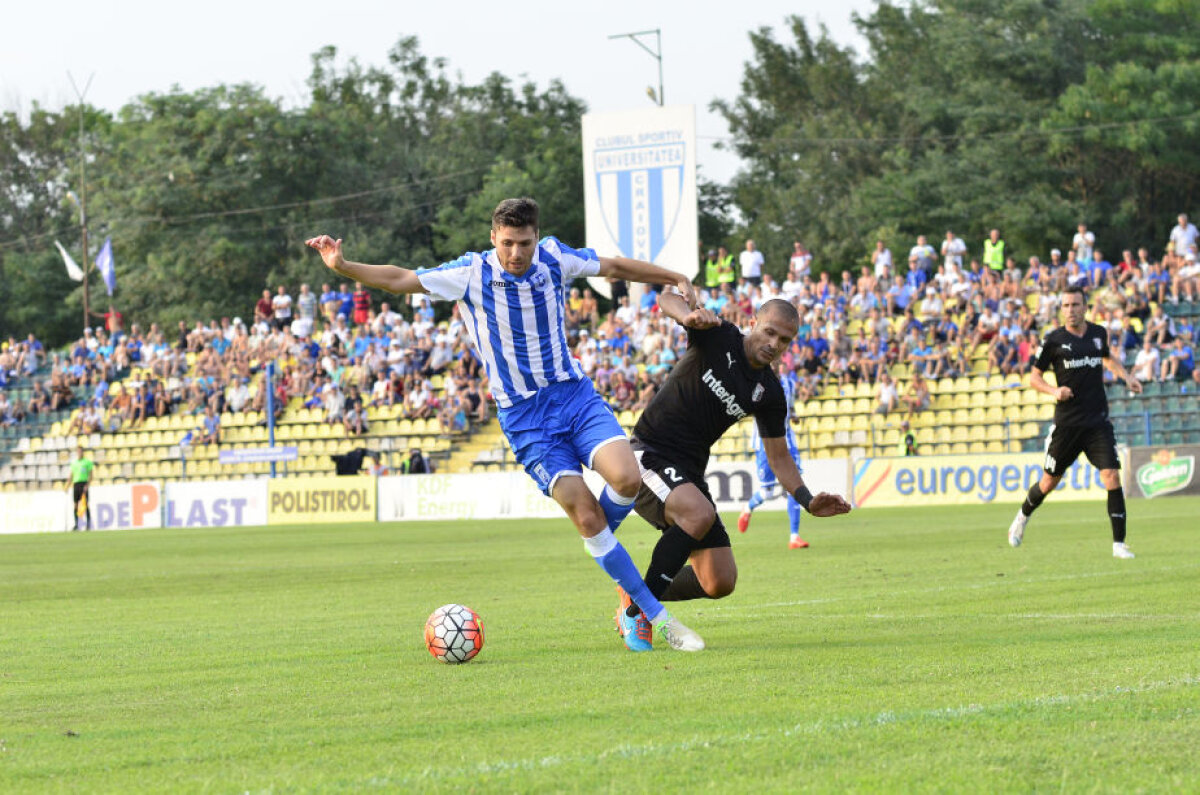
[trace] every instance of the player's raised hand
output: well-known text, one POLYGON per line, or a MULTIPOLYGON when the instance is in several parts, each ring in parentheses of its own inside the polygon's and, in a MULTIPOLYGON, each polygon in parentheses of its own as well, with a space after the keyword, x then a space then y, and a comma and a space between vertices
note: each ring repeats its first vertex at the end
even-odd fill
POLYGON ((344 262, 341 250, 343 239, 334 239, 327 235, 321 235, 307 240, 306 244, 319 252, 325 264, 331 269, 336 271, 344 262))
POLYGON ((674 286, 686 303, 690 310, 697 308, 697 298, 695 289, 690 280, 680 275, 674 286))
POLYGON ((819 517, 826 517, 849 513, 852 508, 847 501, 839 495, 823 492, 813 496, 807 511, 812 515, 819 517))
POLYGON ((715 313, 708 309, 701 307, 693 309, 683 320, 681 324, 687 327, 697 329, 704 329, 713 328, 721 324, 721 320, 715 313))
POLYGON ((1066 386, 1057 387, 1056 394, 1056 400, 1059 402, 1064 402, 1071 399, 1073 396, 1072 390, 1066 386))

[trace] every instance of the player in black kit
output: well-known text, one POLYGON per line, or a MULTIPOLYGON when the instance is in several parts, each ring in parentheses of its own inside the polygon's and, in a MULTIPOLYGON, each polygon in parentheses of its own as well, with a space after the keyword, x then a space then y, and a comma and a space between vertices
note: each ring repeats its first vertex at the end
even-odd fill
POLYGON ((1110 357, 1108 332, 1105 327, 1085 321, 1086 306, 1081 288, 1069 288, 1062 293, 1061 310, 1065 323, 1045 336, 1031 373, 1031 387, 1056 399, 1055 418, 1047 440, 1044 472, 1039 482, 1034 484, 1009 528, 1009 543, 1016 548, 1021 544, 1029 516, 1056 487, 1064 474, 1082 452, 1100 472, 1101 482, 1107 490, 1107 505, 1112 531, 1114 557, 1127 559, 1135 557, 1125 543, 1126 531, 1126 508, 1120 477, 1120 465, 1103 382, 1103 368, 1107 367, 1135 393, 1143 391, 1140 382, 1128 374, 1120 361, 1110 357), (1041 374, 1053 367, 1057 386, 1048 384, 1041 374))
MULTIPOLYGON (((644 579, 651 592, 664 601, 725 597, 734 587, 738 575, 727 532, 718 515, 704 477, 712 445, 737 421, 751 414, 755 417, 768 459, 781 484, 813 516, 831 516, 848 512, 851 506, 840 496, 824 493, 813 496, 806 488, 785 441, 786 406, 783 388, 771 367, 795 337, 800 321, 795 307, 779 298, 765 302, 758 310, 747 335, 706 308, 690 309, 681 296, 665 292, 658 301, 662 312, 687 328, 688 348, 637 423, 630 439, 641 468, 643 484, 636 499, 636 512, 662 532, 644 579)), ((624 593, 616 615, 618 629, 631 651, 649 650, 649 624, 624 593)))

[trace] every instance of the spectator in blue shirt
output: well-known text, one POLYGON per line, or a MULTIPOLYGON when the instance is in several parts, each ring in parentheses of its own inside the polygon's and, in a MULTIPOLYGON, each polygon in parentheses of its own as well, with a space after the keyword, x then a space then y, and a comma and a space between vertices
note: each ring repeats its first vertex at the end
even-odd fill
POLYGON ((812 349, 815 357, 824 365, 830 348, 828 341, 824 337, 820 325, 813 328, 813 334, 811 339, 808 344, 812 349))
POLYGON ((344 315, 348 322, 353 316, 353 294, 350 290, 348 284, 342 284, 341 289, 338 295, 341 303, 338 310, 338 314, 344 315))
POLYGON ((1161 380, 1166 381, 1185 381, 1191 378, 1194 368, 1194 355, 1190 340, 1180 335, 1175 338, 1171 352, 1162 363, 1161 380))
POLYGON ((1092 286, 1101 286, 1107 280, 1108 274, 1112 269, 1112 264, 1105 260, 1101 251, 1098 249, 1093 252, 1092 258, 1087 268, 1089 281, 1092 286))

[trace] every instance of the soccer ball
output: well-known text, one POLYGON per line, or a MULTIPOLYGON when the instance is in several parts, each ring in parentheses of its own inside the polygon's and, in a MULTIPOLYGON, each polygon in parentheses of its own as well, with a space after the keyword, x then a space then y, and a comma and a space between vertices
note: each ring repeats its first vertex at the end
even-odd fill
POLYGON ((425 627, 425 640, 427 648, 436 659, 446 663, 455 664, 467 662, 477 655, 484 643, 484 627, 480 618, 471 608, 458 604, 447 604, 434 611, 427 620, 425 627))

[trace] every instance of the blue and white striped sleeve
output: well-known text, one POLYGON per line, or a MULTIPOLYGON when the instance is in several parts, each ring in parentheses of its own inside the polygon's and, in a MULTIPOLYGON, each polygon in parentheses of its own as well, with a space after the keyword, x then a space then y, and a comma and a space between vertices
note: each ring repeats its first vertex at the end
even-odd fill
POLYGON ((428 269, 417 269, 417 276, 422 286, 434 299, 450 301, 462 300, 467 291, 470 279, 475 269, 471 267, 479 255, 468 252, 456 260, 428 269))
POLYGON ((562 269, 564 280, 568 282, 580 276, 598 276, 600 264, 595 250, 589 248, 573 249, 567 246, 552 235, 541 240, 541 245, 546 251, 559 260, 562 269))

